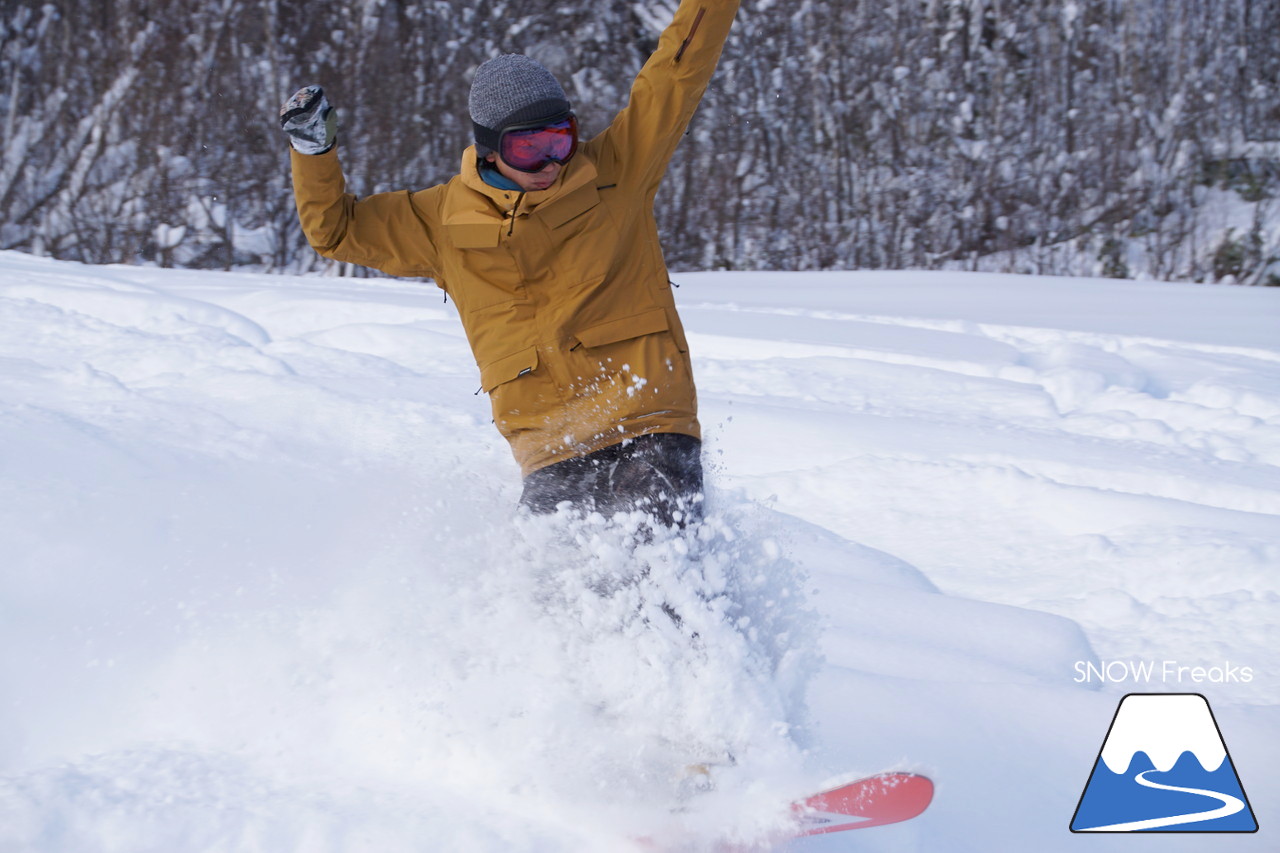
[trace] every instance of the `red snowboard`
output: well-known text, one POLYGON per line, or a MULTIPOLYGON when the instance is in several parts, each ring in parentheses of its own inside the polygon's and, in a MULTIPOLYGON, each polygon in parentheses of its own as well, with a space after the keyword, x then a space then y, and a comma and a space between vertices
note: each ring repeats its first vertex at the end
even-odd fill
POLYGON ((927 777, 910 773, 884 773, 862 779, 809 797, 792 805, 800 826, 795 837, 815 835, 879 826, 908 820, 921 814, 931 802, 934 785, 927 777))
MULTIPOLYGON (((874 827, 908 820, 921 814, 930 803, 933 795, 933 782, 926 777, 910 773, 883 773, 861 779, 792 803, 795 829, 774 839, 774 843, 783 843, 789 839, 874 827)), ((759 844, 745 846, 726 842, 711 847, 718 853, 738 853, 760 850, 759 844)), ((636 840, 644 850, 664 850, 653 839, 641 838, 636 840)))

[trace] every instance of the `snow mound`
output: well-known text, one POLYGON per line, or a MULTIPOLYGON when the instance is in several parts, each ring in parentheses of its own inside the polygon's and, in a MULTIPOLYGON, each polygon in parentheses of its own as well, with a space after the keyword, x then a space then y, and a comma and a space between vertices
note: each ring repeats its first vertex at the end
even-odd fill
MULTIPOLYGON (((1204 692, 1265 830, 1232 841, 1243 850, 1264 850, 1276 819, 1280 664, 1271 635, 1280 609, 1280 363, 1278 294, 1260 290, 960 274, 880 273, 726 273, 679 276, 707 436, 710 523, 696 536, 644 530, 632 519, 518 516, 518 471, 495 431, 456 317, 434 289, 401 282, 89 267, 0 252, 0 680, 0 849, 61 851, 460 851, 707 850, 726 840, 756 851, 788 820, 787 801, 833 783, 891 768, 925 772, 938 782, 936 801, 920 819, 856 834, 860 851, 1067 849, 1079 845, 1066 828, 1121 694, 1138 691, 1204 692), (1083 664, 1117 661, 1252 671, 1253 679, 1216 683, 1080 681, 1083 664), (693 794, 688 764, 710 764, 715 791, 693 794)), ((1198 838, 1090 838, 1101 849, 1198 851, 1198 838)), ((790 851, 846 850, 851 837, 795 841, 790 851)))

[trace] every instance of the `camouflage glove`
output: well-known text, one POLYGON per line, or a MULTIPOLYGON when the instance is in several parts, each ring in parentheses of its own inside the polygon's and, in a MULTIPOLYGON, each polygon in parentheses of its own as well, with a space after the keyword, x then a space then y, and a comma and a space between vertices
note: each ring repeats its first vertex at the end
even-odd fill
POLYGON ((303 154, 321 154, 331 149, 335 143, 336 137, 337 114, 326 98, 322 86, 310 85, 299 90, 281 107, 280 122, 294 149, 303 154))

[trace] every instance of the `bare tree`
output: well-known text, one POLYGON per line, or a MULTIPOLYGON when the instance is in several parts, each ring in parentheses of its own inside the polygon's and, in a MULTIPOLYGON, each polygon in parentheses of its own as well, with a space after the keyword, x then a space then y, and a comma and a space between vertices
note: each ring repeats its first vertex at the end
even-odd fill
MULTIPOLYGON (((745 0, 714 83, 671 167, 656 205, 669 261, 675 268, 969 268, 1264 283, 1280 280, 1280 247, 1272 216, 1280 169, 1280 0, 1156 0, 745 0), (1226 194, 1241 213, 1229 222, 1211 213, 1226 194)), ((640 4, 615 0, 572 6, 547 0, 497 0, 479 5, 452 0, 314 0, 306 5, 275 0, 0 0, 0 133, 0 246, 89 261, 151 262, 195 267, 309 270, 324 264, 307 248, 294 219, 285 147, 273 120, 278 105, 298 84, 321 83, 340 109, 342 155, 354 192, 424 187, 454 175, 471 133, 465 107, 470 76, 480 62, 501 51, 533 54, 564 80, 587 134, 598 132, 625 103, 628 87, 674 8, 674 1, 640 4)))

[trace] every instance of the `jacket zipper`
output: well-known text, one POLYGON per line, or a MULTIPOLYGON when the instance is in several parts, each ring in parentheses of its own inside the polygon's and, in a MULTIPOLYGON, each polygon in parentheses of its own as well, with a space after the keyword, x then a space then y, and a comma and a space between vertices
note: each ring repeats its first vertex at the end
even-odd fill
POLYGON ((686 50, 689 46, 693 39, 706 11, 705 8, 700 8, 696 16, 688 35, 680 46, 674 59, 676 63, 680 62, 686 50))

